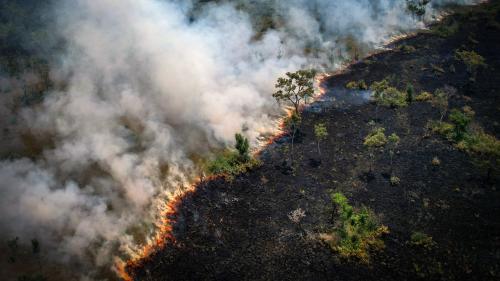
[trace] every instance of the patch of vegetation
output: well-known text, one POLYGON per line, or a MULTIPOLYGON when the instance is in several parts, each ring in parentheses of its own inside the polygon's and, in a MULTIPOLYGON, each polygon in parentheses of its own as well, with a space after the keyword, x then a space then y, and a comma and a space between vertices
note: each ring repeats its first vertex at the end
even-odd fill
POLYGON ((399 46, 399 50, 405 53, 412 53, 416 51, 416 48, 413 46, 404 44, 404 45, 399 46))
POLYGON ((407 85, 406 92, 406 99, 407 103, 409 103, 413 102, 414 98, 415 91, 414 90, 413 85, 408 83, 407 85))
POLYGON ((461 50, 463 51, 456 50, 455 54, 455 58, 458 60, 462 61, 466 66, 468 71, 471 76, 471 80, 475 80, 476 74, 477 74, 477 70, 482 67, 487 67, 487 64, 485 62, 485 58, 473 51, 461 50))
POLYGON ((389 233, 389 229, 383 225, 379 225, 375 218, 374 214, 368 209, 364 207, 359 210, 355 210, 349 203, 346 197, 341 192, 331 194, 331 201, 336 205, 339 215, 339 219, 334 230, 334 238, 328 241, 332 249, 338 252, 340 256, 349 259, 355 259, 363 263, 369 263, 370 259, 369 250, 380 251, 386 246, 381 238, 383 234, 389 233))
POLYGON ((385 128, 375 128, 365 137, 364 141, 364 145, 370 147, 381 147, 387 144, 387 138, 385 134, 385 128))
POLYGON ((300 115, 299 107, 302 102, 307 102, 308 97, 309 99, 314 94, 313 79, 317 73, 313 70, 299 70, 295 72, 287 72, 285 77, 279 77, 275 86, 277 90, 272 96, 279 102, 287 102, 293 105, 296 114, 300 115))
POLYGON ((415 16, 421 19, 423 19, 424 16, 426 12, 426 7, 430 2, 430 0, 406 0, 407 4, 407 10, 415 16))
POLYGON ((429 101, 432 100, 433 96, 431 93, 425 91, 421 93, 415 97, 415 100, 421 102, 425 101, 429 101))
POLYGON ((253 168, 260 165, 260 161, 254 158, 250 157, 249 153, 249 149, 248 140, 240 134, 235 135, 236 142, 235 146, 236 150, 225 149, 218 153, 215 158, 206 165, 206 170, 209 174, 214 175, 222 175, 231 178, 239 174, 244 173, 253 168))
POLYGON ((432 158, 431 164, 434 166, 440 166, 441 162, 439 158, 436 156, 432 158))
POLYGON ((360 80, 358 81, 351 81, 347 83, 345 87, 348 89, 353 90, 366 90, 369 88, 364 80, 360 80))
POLYGON ((469 128, 471 123, 473 120, 474 112, 470 107, 466 106, 461 111, 457 109, 453 109, 450 114, 449 119, 451 123, 445 122, 431 121, 429 125, 432 131, 444 137, 453 143, 455 147, 470 154, 473 158, 475 164, 487 170, 487 179, 489 180, 492 173, 498 170, 498 165, 500 161, 500 141, 494 136, 487 134, 477 125, 473 131, 469 128))
POLYGON ((396 186, 400 184, 400 178, 396 176, 392 176, 391 175, 390 180, 391 185, 396 186))
POLYGON ((388 80, 384 78, 384 80, 373 82, 370 88, 373 92, 373 97, 377 105, 392 107, 403 107, 408 105, 407 100, 407 94, 398 90, 397 88, 390 86, 388 80))
POLYGON ((319 124, 315 124, 314 129, 315 136, 317 140, 317 144, 318 154, 321 155, 320 145, 320 141, 324 140, 328 136, 328 132, 325 124, 323 123, 317 123, 319 124))
POLYGON ((431 30, 432 33, 436 35, 444 38, 449 37, 456 34, 459 30, 460 29, 460 25, 458 21, 452 19, 445 22, 435 25, 431 30))
POLYGON ((444 121, 443 120, 445 116, 448 111, 449 101, 450 96, 454 95, 456 93, 456 89, 452 87, 448 86, 445 86, 445 87, 437 89, 431 101, 432 105, 440 110, 440 121, 444 121))
POLYGON ((410 239, 410 243, 415 246, 422 247, 426 249, 429 249, 433 247, 435 243, 432 238, 432 237, 422 232, 413 232, 410 239))

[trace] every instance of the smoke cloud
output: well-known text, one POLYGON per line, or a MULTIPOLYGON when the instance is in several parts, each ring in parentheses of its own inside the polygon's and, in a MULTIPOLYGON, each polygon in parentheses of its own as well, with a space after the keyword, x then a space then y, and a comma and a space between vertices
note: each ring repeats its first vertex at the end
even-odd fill
MULTIPOLYGON (((350 57, 346 38, 351 38, 366 50, 372 50, 393 35, 423 26, 422 22, 407 13, 404 1, 379 0, 327 1, 292 0, 288 1, 217 1, 206 3, 195 1, 123 0, 105 0, 95 1, 73 0, 59 2, 52 11, 57 22, 55 33, 66 42, 65 52, 53 61, 51 75, 65 82, 63 87, 48 94, 41 104, 25 108, 19 113, 20 126, 37 140, 44 140, 39 153, 29 158, 18 158, 0 161, 0 222, 4 237, 38 238, 49 251, 52 259, 74 265, 88 278, 97 280, 99 268, 111 268, 116 257, 129 258, 152 233, 157 214, 156 209, 171 193, 190 182, 198 172, 195 157, 209 155, 212 150, 231 143, 235 132, 243 131, 255 145, 259 137, 273 130, 273 123, 280 110, 271 96, 276 78, 285 72, 310 67, 334 69, 350 57), (267 27, 261 22, 272 22, 267 27)), ((470 4, 476 1, 442 1, 429 8, 428 20, 438 13, 440 4, 452 3, 470 4)))

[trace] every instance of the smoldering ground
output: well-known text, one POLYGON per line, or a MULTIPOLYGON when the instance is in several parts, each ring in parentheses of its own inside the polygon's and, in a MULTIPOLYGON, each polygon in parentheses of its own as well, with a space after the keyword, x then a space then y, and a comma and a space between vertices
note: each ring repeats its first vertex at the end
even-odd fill
MULTIPOLYGON (((25 241, 35 237, 41 241, 49 259, 71 264, 83 278, 98 279, 100 268, 112 269, 116 259, 127 259, 135 255, 155 230, 159 207, 181 186, 185 186, 199 173, 196 158, 209 156, 212 150, 230 144, 235 132, 243 131, 255 146, 257 137, 273 130, 273 121, 280 111, 271 96, 276 78, 285 72, 303 68, 334 69, 352 57, 352 41, 364 52, 380 46, 390 36, 424 26, 420 19, 409 14, 404 1, 386 0, 324 1, 205 1, 113 0, 91 1, 56 1, 48 13, 55 21, 50 32, 64 42, 64 52, 50 55, 51 77, 65 85, 46 92, 41 102, 13 110, 8 97, 2 97, 7 103, 2 108, 2 114, 16 114, 16 131, 36 141, 25 143, 22 137, 13 137, 10 142, 20 143, 9 147, 38 145, 37 154, 1 160, 0 165, 0 199, 2 235, 6 240, 16 236, 25 241)), ((429 5, 426 21, 438 14, 441 6, 448 3, 471 4, 475 1, 442 1, 429 5)))

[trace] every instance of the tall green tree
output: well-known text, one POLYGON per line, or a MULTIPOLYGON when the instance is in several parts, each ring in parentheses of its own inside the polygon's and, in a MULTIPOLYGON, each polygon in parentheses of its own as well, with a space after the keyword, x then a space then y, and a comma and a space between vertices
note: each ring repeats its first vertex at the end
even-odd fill
POLYGON ((250 159, 249 152, 249 143, 248 139, 243 136, 242 134, 236 132, 235 137, 236 142, 235 147, 238 152, 238 153, 240 160, 241 161, 245 162, 249 160, 250 159))
POLYGON ((315 76, 316 72, 313 70, 299 70, 295 72, 287 72, 285 77, 279 77, 275 86, 277 90, 273 95, 273 96, 279 103, 284 102, 290 103, 294 108, 295 113, 300 116, 299 108, 302 103, 307 101, 314 93, 313 80, 315 76))
POLYGON ((328 136, 328 132, 326 127, 324 123, 319 123, 314 126, 314 131, 317 142, 317 147, 318 153, 321 157, 320 142, 320 141, 324 140, 328 136))

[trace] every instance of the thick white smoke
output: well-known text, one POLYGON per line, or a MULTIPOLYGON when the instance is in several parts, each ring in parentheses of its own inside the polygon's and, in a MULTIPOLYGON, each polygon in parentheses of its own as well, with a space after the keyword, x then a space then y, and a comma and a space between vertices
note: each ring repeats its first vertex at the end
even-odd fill
POLYGON ((53 74, 65 80, 64 90, 51 92, 40 105, 23 110, 21 116, 31 135, 50 140, 39 155, 32 159, 26 158, 0 161, 0 222, 4 237, 39 238, 44 246, 50 249, 52 258, 76 263, 88 275, 95 279, 94 269, 112 266, 114 256, 127 257, 145 234, 150 232, 155 216, 155 206, 171 192, 191 179, 197 168, 193 161, 195 155, 207 155, 212 149, 231 142, 235 132, 243 131, 254 142, 259 135, 273 129, 273 116, 280 112, 271 96, 275 79, 286 71, 332 63, 327 60, 346 47, 340 39, 350 35, 366 46, 374 48, 393 34, 421 26, 420 22, 406 12, 404 1, 377 0, 326 1, 256 1, 246 10, 240 10, 229 1, 201 5, 195 1, 123 0, 76 0, 62 1, 54 12, 59 24, 57 32, 65 39, 67 50, 53 66, 53 74), (270 16, 282 23, 258 36, 255 27, 259 16, 270 16), (317 50, 314 54, 303 50, 311 47, 317 50))

